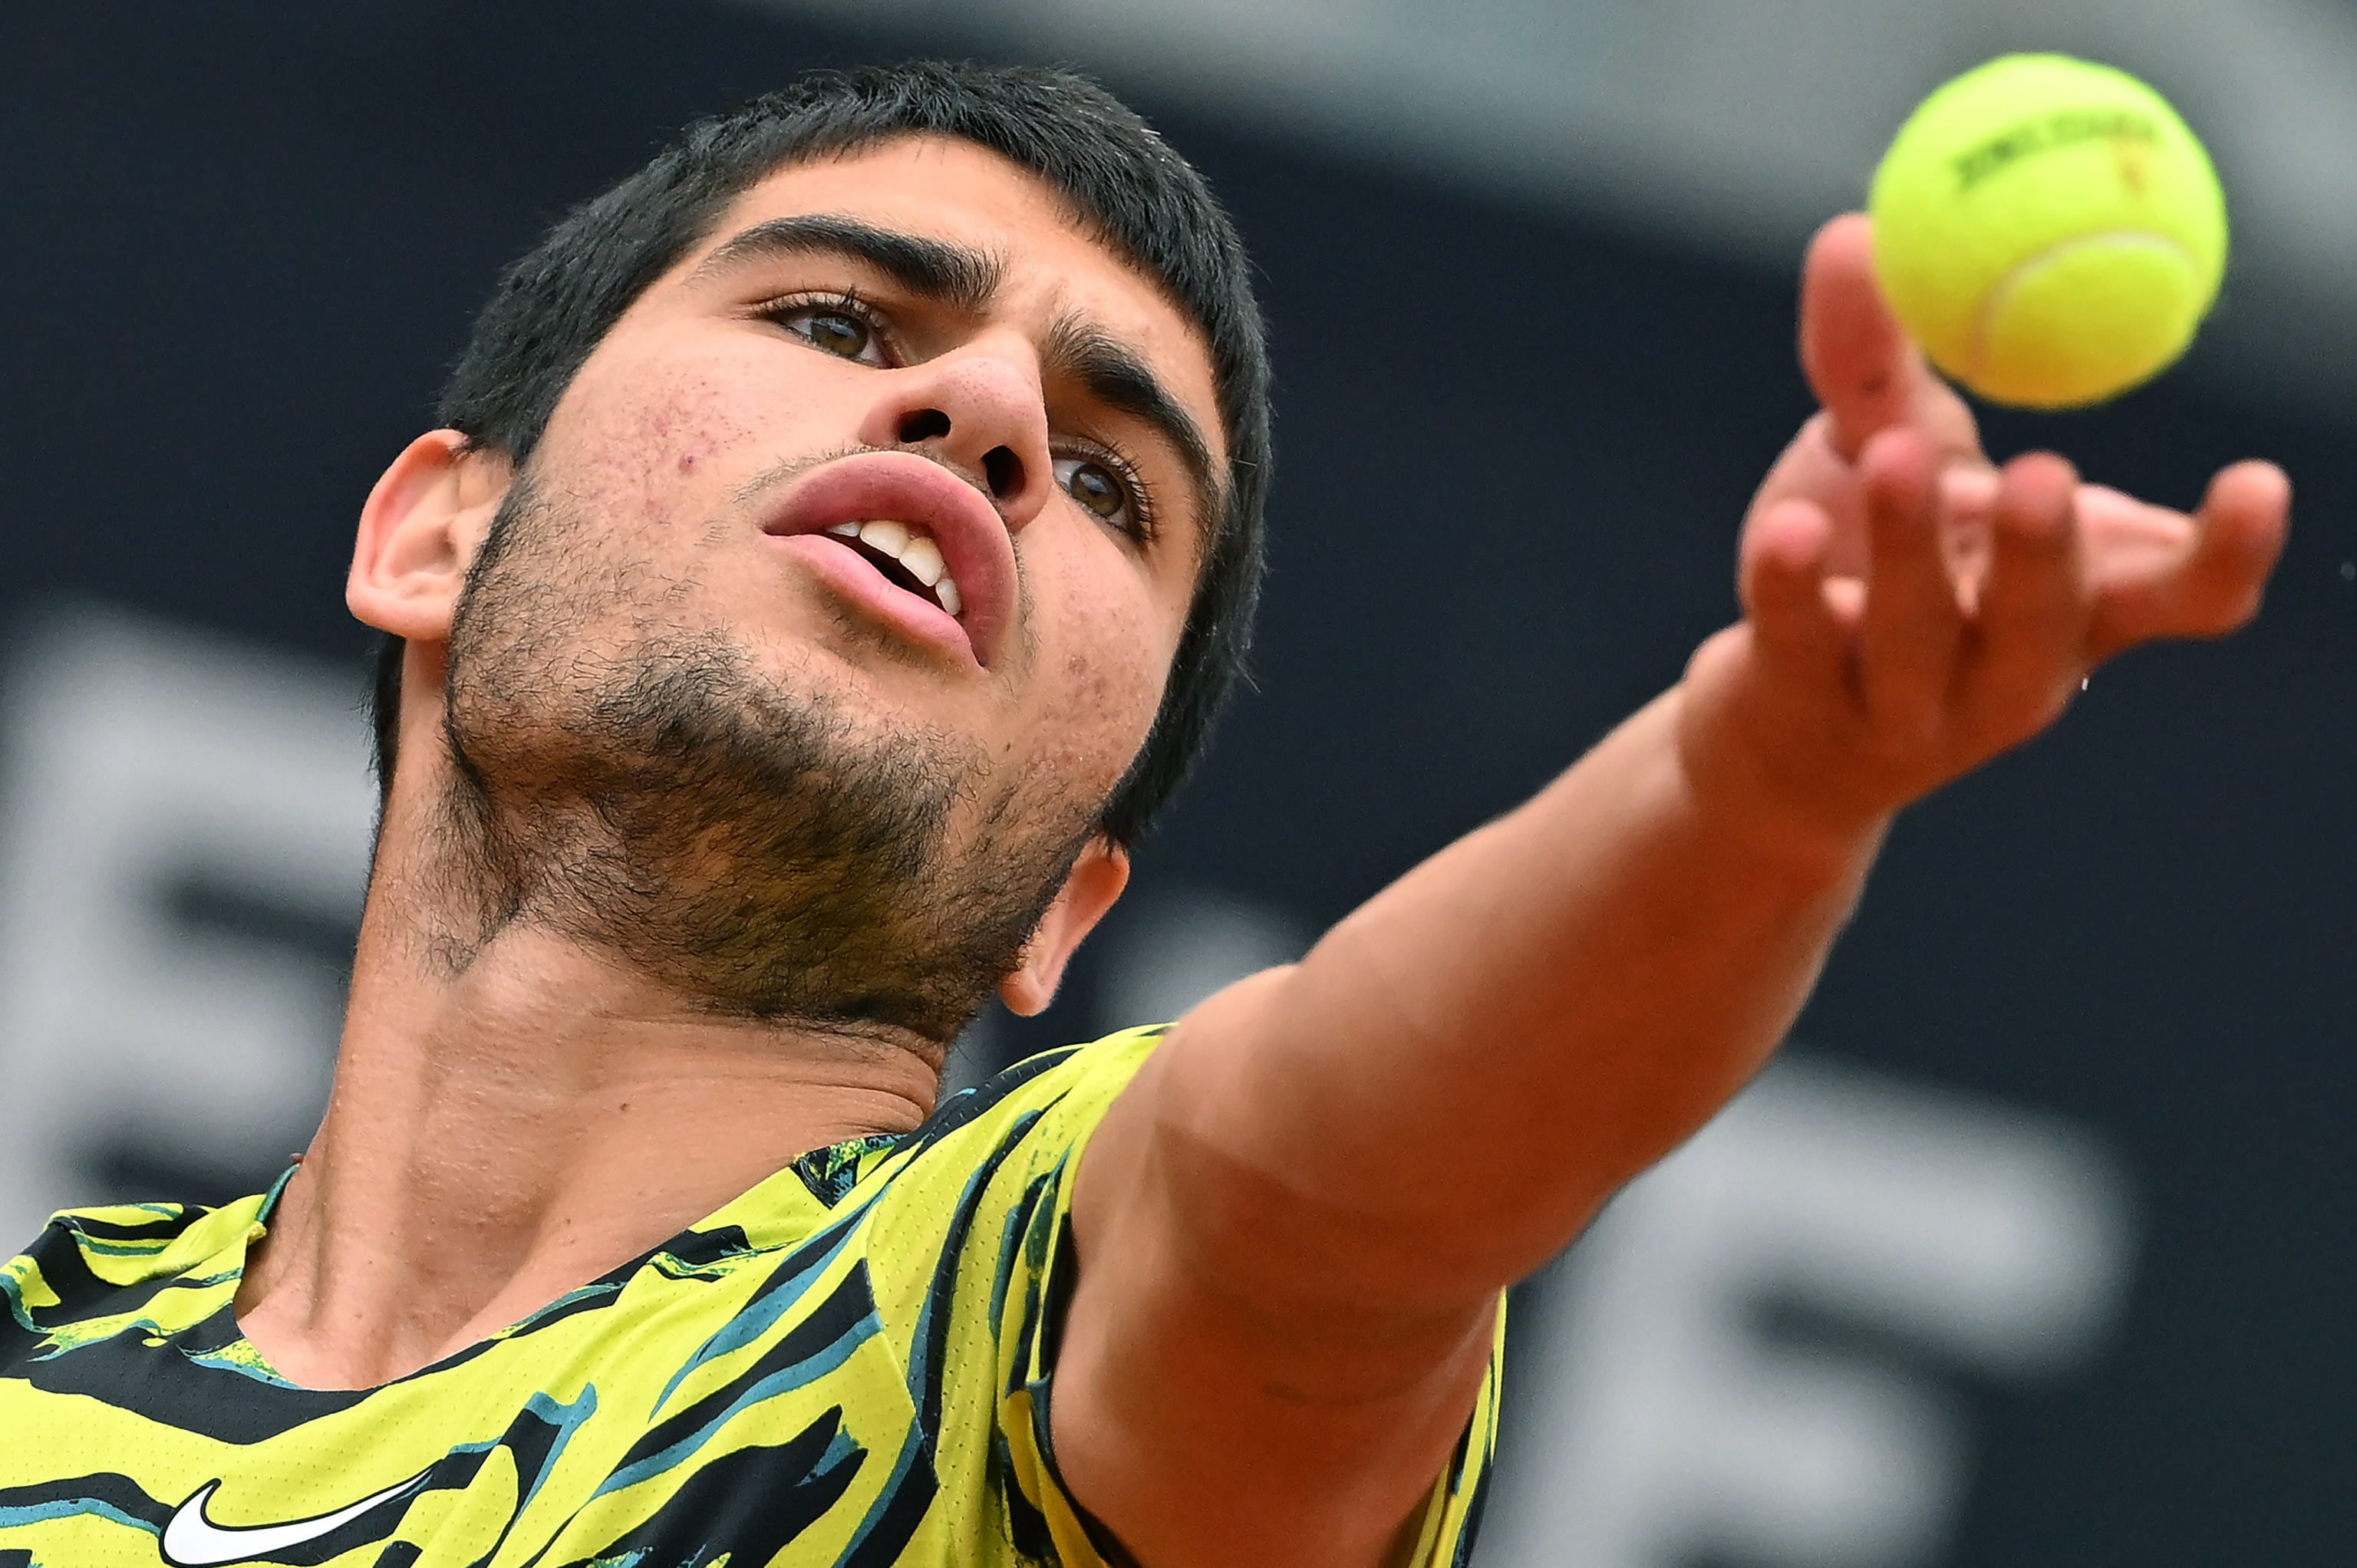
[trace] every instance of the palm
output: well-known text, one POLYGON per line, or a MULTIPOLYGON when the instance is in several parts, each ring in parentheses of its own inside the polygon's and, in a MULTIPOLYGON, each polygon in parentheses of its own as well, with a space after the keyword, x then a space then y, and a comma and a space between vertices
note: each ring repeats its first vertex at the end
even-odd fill
POLYGON ((1746 621, 1706 645, 1696 660, 1689 750, 1706 768, 1748 747, 1747 773, 1781 778, 1794 799, 1814 793, 1860 812, 1886 812, 2046 725, 2094 663, 2146 640, 2223 635, 2250 618, 2284 539, 2289 485, 2272 465, 2244 462, 2220 472, 2198 512, 2186 514, 2079 480, 2062 458, 2042 453, 1992 466, 1963 400, 1931 373, 1889 317, 1872 281, 1867 222, 1855 214, 1829 224, 1812 247, 1803 284, 1801 358, 1822 405, 1762 483, 1746 521, 1739 568, 1746 621))

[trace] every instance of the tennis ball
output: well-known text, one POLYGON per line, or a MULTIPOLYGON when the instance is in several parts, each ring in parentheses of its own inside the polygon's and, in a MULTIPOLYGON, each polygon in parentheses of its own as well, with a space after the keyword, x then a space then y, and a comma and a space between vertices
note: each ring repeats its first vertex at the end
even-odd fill
POLYGON ((1873 177, 1869 201, 1875 273, 1895 316, 1938 369, 1994 403, 2059 409, 2098 402, 2142 382, 2173 362, 2188 346, 2220 286, 2228 244, 2223 196, 2206 152, 2178 114, 2153 89, 2120 70, 2061 55, 2002 56, 1939 87, 1903 124, 1873 177))

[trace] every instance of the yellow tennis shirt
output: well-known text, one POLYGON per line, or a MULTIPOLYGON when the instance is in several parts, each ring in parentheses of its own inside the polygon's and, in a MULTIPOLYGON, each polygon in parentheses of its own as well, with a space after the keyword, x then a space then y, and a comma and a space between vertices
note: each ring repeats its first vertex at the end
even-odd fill
MULTIPOLYGON (((1101 1565, 1107 1554, 1058 1478, 1049 1416, 1071 1179, 1088 1135, 1154 1046, 1151 1028, 1041 1057, 948 1101, 915 1133, 848 1142, 804 1156, 661 1247, 447 1359, 374 1390, 312 1391, 284 1381, 240 1333, 231 1306, 249 1249, 264 1232, 275 1191, 214 1208, 151 1203, 63 1213, 0 1273, 0 1568, 214 1567, 239 1563, 390 1568, 681 1568, 1101 1565)), ((1415 1564, 1467 1563, 1493 1444, 1499 1372, 1494 1351, 1473 1419, 1426 1508, 1415 1564)))

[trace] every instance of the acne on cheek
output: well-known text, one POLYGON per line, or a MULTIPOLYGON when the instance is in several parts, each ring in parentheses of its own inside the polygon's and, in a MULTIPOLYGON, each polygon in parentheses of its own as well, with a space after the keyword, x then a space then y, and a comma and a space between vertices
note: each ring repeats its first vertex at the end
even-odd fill
MULTIPOLYGON (((1079 651, 1066 657, 1056 699, 1043 718, 1046 730, 1060 740, 1051 755, 1060 772, 1109 789, 1144 738, 1159 699, 1159 689, 1143 662, 1125 657, 1131 650, 1124 648, 1125 657, 1105 661, 1079 651)), ((1107 635, 1119 635, 1114 628, 1106 628, 1107 635)))
POLYGON ((597 412, 582 421, 568 442, 572 485, 617 519, 634 519, 644 528, 660 528, 683 521, 682 513, 711 510, 712 497, 698 500, 683 492, 683 481, 698 481, 723 469, 725 454, 756 441, 758 432, 728 413, 721 391, 690 377, 667 382, 660 379, 634 387, 635 398, 592 403, 597 412))
POLYGON ((651 352, 618 354, 588 368, 561 408, 561 414, 578 414, 574 440, 568 443, 585 471, 604 470, 608 478, 662 492, 679 478, 718 467, 723 455, 741 447, 759 453, 807 420, 810 410, 781 405, 776 378, 754 364, 737 364, 731 356, 682 362, 667 345, 656 344, 651 352))
POLYGON ((1064 608, 1057 640, 1060 645, 1054 721, 1082 744, 1119 753, 1114 766, 1124 768, 1151 725, 1176 647, 1176 628, 1163 629, 1163 612, 1150 596, 1135 593, 1139 585, 1124 581, 1130 565, 1112 566, 1084 554, 1078 561, 1059 551, 1054 587, 1041 596, 1064 608))

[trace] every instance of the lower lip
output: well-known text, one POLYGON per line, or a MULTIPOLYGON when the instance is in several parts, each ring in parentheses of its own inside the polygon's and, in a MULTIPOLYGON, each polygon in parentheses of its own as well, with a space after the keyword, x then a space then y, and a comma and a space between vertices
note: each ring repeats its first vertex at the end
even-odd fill
POLYGON ((938 605, 892 584, 855 548, 823 533, 770 536, 773 543, 802 562, 825 586, 870 618, 882 622, 913 640, 934 646, 979 670, 981 660, 964 627, 938 605))

